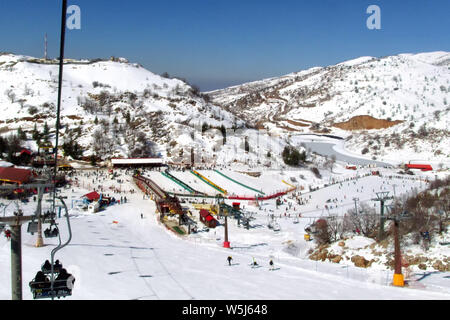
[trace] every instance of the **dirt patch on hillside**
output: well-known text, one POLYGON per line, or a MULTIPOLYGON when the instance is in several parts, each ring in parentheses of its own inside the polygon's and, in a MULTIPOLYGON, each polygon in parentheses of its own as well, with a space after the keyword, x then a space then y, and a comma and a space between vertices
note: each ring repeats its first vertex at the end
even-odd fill
POLYGON ((349 121, 334 124, 333 126, 345 130, 362 130, 379 129, 383 129, 391 127, 403 122, 402 120, 393 121, 381 119, 377 119, 367 115, 361 116, 356 116, 348 120, 349 121))
POLYGON ((254 177, 259 177, 261 176, 261 172, 247 172, 237 171, 240 173, 248 175, 254 177))
POLYGON ((290 124, 296 126, 305 127, 309 127, 309 125, 304 123, 292 120, 285 120, 290 124))

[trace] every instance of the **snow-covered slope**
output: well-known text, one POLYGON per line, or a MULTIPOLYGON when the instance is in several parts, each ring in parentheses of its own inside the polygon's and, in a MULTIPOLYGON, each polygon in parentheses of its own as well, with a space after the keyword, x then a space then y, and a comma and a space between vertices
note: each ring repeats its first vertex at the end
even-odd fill
POLYGON ((450 53, 440 51, 415 54, 402 54, 380 58, 370 57, 363 57, 326 67, 317 67, 276 78, 262 80, 207 93, 212 101, 258 127, 288 131, 292 134, 304 132, 324 132, 346 137, 352 135, 349 139, 347 147, 358 153, 368 146, 368 155, 378 157, 397 158, 393 151, 400 149, 404 152, 414 153, 420 158, 448 160, 450 119, 449 115, 450 79, 450 53), (384 129, 367 131, 371 126, 352 128, 351 122, 347 130, 338 129, 336 125, 365 115, 384 120, 384 129), (379 142, 374 145, 367 145, 375 136, 379 142), (348 129, 361 129, 353 133, 348 129), (390 121, 400 121, 396 125, 390 121))
MULTIPOLYGON (((191 143, 190 135, 195 130, 200 130, 203 123, 219 128, 222 124, 229 129, 232 125, 242 126, 243 122, 218 107, 207 102, 197 90, 181 80, 162 77, 147 70, 138 64, 129 62, 123 58, 112 58, 108 60, 66 60, 64 66, 61 113, 63 127, 61 131, 63 142, 73 136, 85 150, 84 156, 95 153, 103 157, 143 155, 138 151, 145 148, 148 141, 154 142, 153 152, 165 155, 169 144, 174 154, 181 148, 191 143), (99 139, 93 138, 97 130, 103 144, 98 143, 99 139)), ((31 136, 31 131, 36 123, 40 132, 46 121, 50 128, 50 132, 54 131, 56 111, 59 67, 58 61, 38 59, 30 57, 4 53, 0 55, 0 126, 3 133, 21 128, 31 136)), ((198 143, 202 146, 203 140, 207 142, 205 138, 198 143)), ((30 147, 35 147, 30 141, 30 147)))
MULTIPOLYGON (((315 245, 303 240, 304 228, 318 212, 305 212, 302 205, 303 218, 297 223, 292 222, 294 210, 286 210, 286 203, 277 208, 274 200, 264 202, 260 210, 249 202, 241 202, 247 211, 255 212, 249 230, 238 225, 235 219, 229 218, 228 225, 232 250, 223 248, 224 232, 224 220, 217 228, 180 237, 166 229, 157 217, 155 203, 148 198, 144 199, 140 190, 132 194, 128 191, 136 188, 131 177, 122 170, 115 171, 123 182, 120 194, 114 190, 118 181, 107 178, 105 169, 102 176, 104 188, 117 199, 126 195, 127 202, 110 206, 103 211, 91 214, 71 205, 93 189, 91 184, 94 170, 89 177, 85 171, 78 171, 75 175, 79 184, 60 190, 69 209, 70 221, 73 237, 69 245, 61 249, 55 256, 76 279, 73 294, 64 300, 126 300, 130 299, 149 300, 231 300, 235 299, 276 300, 378 300, 382 299, 391 300, 448 300, 450 296, 449 272, 436 272, 430 268, 414 272, 420 279, 403 288, 391 286, 393 270, 382 263, 375 263, 369 268, 361 268, 345 257, 338 264, 327 261, 313 261, 308 258, 308 253, 315 245), (278 222, 282 229, 276 232, 266 227, 268 214, 280 215, 278 222), (254 259, 259 263, 260 268, 252 268, 249 263, 254 259), (269 271, 269 259, 275 262, 275 271, 269 271), (232 255, 232 267, 227 264, 226 257, 232 255), (411 287, 413 283, 421 286, 411 287)), ((35 248, 37 234, 29 235, 24 224, 22 228, 23 297, 26 301, 33 298, 28 285, 58 243, 58 238, 44 238, 46 246, 35 248)), ((2 235, 0 239, 0 282, 0 299, 11 299, 10 242, 2 235)), ((369 177, 354 184, 344 184, 347 206, 352 207, 351 195, 356 195, 355 189, 363 186, 367 189, 381 187, 385 190, 391 190, 392 185, 386 185, 379 177, 369 177)), ((370 238, 354 237, 346 241, 346 252, 357 250, 373 243, 370 238)), ((397 194, 408 192, 413 185, 418 186, 420 182, 401 177, 390 181, 398 183, 397 194)), ((313 193, 310 206, 315 208, 315 203, 323 203, 334 192, 328 188, 313 193)), ((282 177, 267 176, 251 181, 260 186, 275 185, 282 177)), ((65 218, 57 218, 62 240, 66 241, 69 235, 65 218)), ((18 204, 26 216, 35 212, 36 204, 31 202, 18 204)), ((197 222, 198 212, 187 203, 183 203, 193 212, 197 222)), ((11 204, 5 214, 12 216, 15 206, 11 204)), ((161 186, 170 186, 170 180, 163 177, 161 186)), ((50 205, 45 195, 43 203, 43 211, 50 205)), ((338 244, 329 249, 339 250, 338 244)), ((160 172, 149 172, 153 177, 160 172)), ((236 190, 229 184, 230 191, 236 190)))

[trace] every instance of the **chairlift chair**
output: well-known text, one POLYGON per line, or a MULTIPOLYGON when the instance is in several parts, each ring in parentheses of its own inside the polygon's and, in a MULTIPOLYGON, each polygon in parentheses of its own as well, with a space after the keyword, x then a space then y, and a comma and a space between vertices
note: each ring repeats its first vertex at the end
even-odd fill
POLYGON ((52 224, 52 225, 45 230, 44 229, 44 234, 46 238, 53 238, 58 236, 59 235, 59 231, 56 225, 57 224, 52 224))
POLYGON ((53 224, 56 217, 56 213, 47 211, 43 216, 43 223, 49 223, 53 224))
POLYGON ((33 297, 33 299, 37 299, 58 298, 63 298, 72 295, 72 287, 75 280, 71 274, 68 280, 64 280, 54 281, 54 286, 52 291, 51 286, 51 282, 36 282, 34 278, 29 284, 33 297))
POLYGON ((34 221, 30 221, 28 224, 27 228, 27 232, 31 234, 32 236, 33 234, 38 232, 38 222, 34 221))
MULTIPOLYGON (((53 271, 46 269, 42 265, 41 270, 45 274, 43 275, 50 274, 51 278, 49 282, 45 281, 36 281, 36 276, 29 284, 30 288, 34 299, 58 298, 70 296, 72 295, 72 290, 75 279, 71 274, 67 274, 67 279, 56 280, 55 275, 60 276, 62 269, 62 264, 53 264, 53 271)), ((61 197, 60 198, 66 212, 66 216, 69 233, 69 238, 66 243, 62 244, 60 236, 58 246, 51 251, 51 263, 53 263, 55 253, 71 242, 72 234, 67 207, 61 197)), ((54 226, 52 235, 55 236, 55 231, 58 232, 58 228, 54 222, 50 227, 54 226)))

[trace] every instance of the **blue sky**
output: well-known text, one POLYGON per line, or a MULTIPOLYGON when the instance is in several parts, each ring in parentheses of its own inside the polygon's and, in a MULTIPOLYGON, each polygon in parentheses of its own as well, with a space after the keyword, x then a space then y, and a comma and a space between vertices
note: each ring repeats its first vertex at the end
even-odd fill
MULTIPOLYGON (((315 66, 326 66, 361 56, 384 56, 394 54, 433 51, 450 51, 450 1, 446 0, 367 0, 280 0, 191 0, 127 0, 69 0, 68 4, 78 5, 81 10, 81 30, 66 30, 66 58, 92 58, 116 56, 126 57, 133 62, 138 62, 155 73, 167 72, 172 75, 182 77, 204 90, 210 90, 244 82, 282 75, 315 66), (381 30, 370 30, 366 27, 367 7, 374 4, 381 8, 381 30)), ((43 36, 48 33, 50 57, 57 57, 59 49, 60 0, 0 0, 0 51, 43 57, 43 36)))

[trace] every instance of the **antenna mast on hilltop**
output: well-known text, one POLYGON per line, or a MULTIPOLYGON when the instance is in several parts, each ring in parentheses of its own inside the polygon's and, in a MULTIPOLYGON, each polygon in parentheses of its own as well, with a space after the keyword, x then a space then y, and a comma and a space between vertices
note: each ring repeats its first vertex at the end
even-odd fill
POLYGON ((44 59, 47 60, 47 33, 45 33, 44 42, 44 59))

